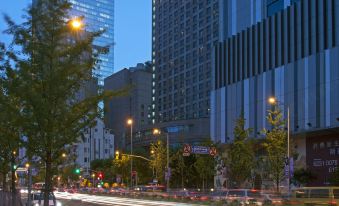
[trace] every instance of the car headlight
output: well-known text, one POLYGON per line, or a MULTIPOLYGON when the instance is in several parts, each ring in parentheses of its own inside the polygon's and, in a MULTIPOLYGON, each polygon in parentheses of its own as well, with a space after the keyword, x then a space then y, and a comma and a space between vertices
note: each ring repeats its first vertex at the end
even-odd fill
POLYGON ((39 204, 37 203, 35 203, 34 206, 39 206, 39 204))
POLYGON ((57 206, 62 206, 62 203, 61 202, 57 202, 56 205, 57 206))

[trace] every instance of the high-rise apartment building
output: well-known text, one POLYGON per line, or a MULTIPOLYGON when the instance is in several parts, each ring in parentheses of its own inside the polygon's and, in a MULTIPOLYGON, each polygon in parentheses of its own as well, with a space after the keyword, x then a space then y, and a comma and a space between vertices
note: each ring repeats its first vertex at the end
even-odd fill
MULTIPOLYGON (((214 141, 224 143, 230 142, 234 137, 235 120, 242 115, 246 120, 246 128, 253 128, 252 137, 262 138, 262 128, 271 129, 266 118, 268 110, 273 108, 268 101, 269 97, 276 97, 286 120, 289 112, 290 121, 291 147, 297 154, 294 158, 295 166, 309 168, 318 178, 311 184, 316 185, 329 185, 329 179, 337 166, 335 162, 339 162, 339 110, 337 106, 339 102, 339 72, 338 68, 339 60, 339 0, 316 0, 278 1, 267 1, 268 4, 262 6, 266 11, 266 17, 254 22, 246 27, 227 37, 214 48, 214 60, 212 77, 213 87, 211 94, 211 136, 214 141)), ((238 21, 247 21, 247 18, 243 18, 238 21)), ((255 1, 247 1, 248 5, 255 1)))
POLYGON ((219 0, 153 0, 153 11, 152 18, 153 22, 152 37, 152 59, 153 63, 152 94, 152 112, 151 114, 153 123, 160 123, 165 127, 175 127, 185 125, 200 124, 197 122, 206 122, 205 127, 207 138, 209 127, 208 120, 210 108, 210 99, 212 59, 212 47, 217 44, 219 37, 219 0))

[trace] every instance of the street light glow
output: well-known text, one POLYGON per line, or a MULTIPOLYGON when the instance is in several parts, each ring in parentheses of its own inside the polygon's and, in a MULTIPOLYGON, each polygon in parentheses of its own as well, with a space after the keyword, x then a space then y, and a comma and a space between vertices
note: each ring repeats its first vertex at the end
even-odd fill
POLYGON ((73 29, 77 29, 76 30, 81 28, 82 27, 82 23, 79 19, 75 18, 76 19, 71 20, 71 25, 73 29))
POLYGON ((269 104, 273 104, 271 105, 276 104, 276 100, 277 101, 275 97, 270 97, 268 100, 269 104))
POLYGON ((156 135, 160 134, 160 130, 156 128, 154 129, 153 130, 153 134, 156 135))
POLYGON ((25 165, 26 168, 29 168, 30 166, 29 162, 28 164, 27 162, 25 165))
POLYGON ((68 156, 64 153, 62 153, 62 157, 65 157, 68 156))
POLYGON ((127 124, 130 125, 134 124, 133 123, 133 120, 131 118, 127 120, 127 124))

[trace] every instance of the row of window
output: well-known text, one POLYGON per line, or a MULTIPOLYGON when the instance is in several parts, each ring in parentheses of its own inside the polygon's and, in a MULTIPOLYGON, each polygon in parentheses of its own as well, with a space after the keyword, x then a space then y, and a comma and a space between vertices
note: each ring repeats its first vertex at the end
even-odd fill
POLYGON ((336 0, 311 0, 309 1, 303 0, 290 6, 286 9, 243 31, 221 43, 215 49, 215 84, 215 88, 220 88, 225 86, 259 74, 274 68, 293 62, 297 60, 333 47, 337 45, 338 39, 339 15, 337 10, 339 5, 336 5, 336 0))

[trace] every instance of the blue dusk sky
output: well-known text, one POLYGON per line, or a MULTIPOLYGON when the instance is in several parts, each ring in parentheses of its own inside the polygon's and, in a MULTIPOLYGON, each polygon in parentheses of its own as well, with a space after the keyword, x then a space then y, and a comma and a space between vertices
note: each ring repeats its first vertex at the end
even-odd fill
MULTIPOLYGON (((115 0, 115 52, 115 63, 114 68, 116 72, 122 69, 122 68, 134 66, 138 63, 142 63, 151 59, 151 0, 115 0)), ((6 42, 10 41, 10 37, 3 34, 2 31, 7 28, 3 20, 3 13, 7 14, 13 18, 17 22, 21 22, 22 18, 21 17, 24 13, 23 9, 27 7, 31 0, 0 0, 0 11, 1 15, 0 24, 0 42, 6 42)))

